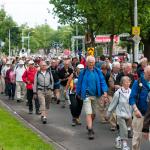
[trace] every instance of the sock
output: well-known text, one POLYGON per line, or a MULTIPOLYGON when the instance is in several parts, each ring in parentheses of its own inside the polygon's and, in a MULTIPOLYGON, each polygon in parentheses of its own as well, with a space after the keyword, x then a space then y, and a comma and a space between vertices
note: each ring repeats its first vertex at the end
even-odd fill
POLYGON ((131 130, 131 127, 128 127, 128 131, 131 130))
POLYGON ((123 140, 123 147, 127 146, 127 141, 123 140))

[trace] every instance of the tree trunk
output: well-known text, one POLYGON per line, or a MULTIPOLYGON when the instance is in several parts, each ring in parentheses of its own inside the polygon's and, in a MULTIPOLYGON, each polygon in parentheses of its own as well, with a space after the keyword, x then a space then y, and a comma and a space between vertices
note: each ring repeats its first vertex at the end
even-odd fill
POLYGON ((144 56, 148 58, 148 61, 150 61, 150 38, 149 36, 148 40, 143 40, 144 46, 144 56))

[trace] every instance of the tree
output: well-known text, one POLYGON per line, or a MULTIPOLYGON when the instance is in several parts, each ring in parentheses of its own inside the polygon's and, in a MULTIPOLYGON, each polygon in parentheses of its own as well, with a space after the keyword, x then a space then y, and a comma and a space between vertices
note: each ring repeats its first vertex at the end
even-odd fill
POLYGON ((11 38, 13 37, 13 39, 12 39, 11 40, 11 48, 13 48, 16 44, 20 38, 18 34, 19 34, 19 30, 17 29, 13 32, 11 32, 13 28, 13 27, 17 26, 16 21, 15 23, 11 17, 6 15, 6 13, 4 9, 0 9, 0 39, 2 39, 5 43, 5 45, 3 49, 1 50, 4 52, 7 54, 8 54, 8 47, 9 43, 8 45, 9 39, 9 35, 8 37, 9 33, 9 29, 10 31, 13 35, 13 36, 11 36, 11 38))
MULTIPOLYGON (((116 34, 125 33, 123 32, 131 33, 131 28, 134 24, 133 25, 134 19, 133 13, 134 7, 134 1, 132 0, 123 0, 125 1, 119 0, 82 0, 78 1, 66 0, 50 0, 50 3, 54 5, 54 12, 59 18, 60 23, 68 23, 72 24, 76 22, 80 22, 80 24, 84 25, 86 29, 90 32, 93 37, 93 33, 98 34, 111 34, 112 39, 112 43, 111 48, 113 44, 113 35, 116 34)), ((145 44, 146 45, 145 50, 145 52, 150 52, 150 45, 149 47, 150 40, 149 32, 150 33, 149 25, 150 21, 150 0, 144 1, 146 0, 138 0, 139 20, 139 26, 141 26, 141 31, 142 40, 145 44)))

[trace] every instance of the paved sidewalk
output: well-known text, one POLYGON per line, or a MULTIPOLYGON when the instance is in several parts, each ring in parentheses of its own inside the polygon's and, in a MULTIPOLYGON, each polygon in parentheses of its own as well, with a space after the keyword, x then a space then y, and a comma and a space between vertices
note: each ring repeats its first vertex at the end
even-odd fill
MULTIPOLYGON (((71 117, 70 112, 68 107, 64 109, 61 108, 60 105, 55 104, 51 104, 49 112, 48 121, 48 123, 44 125, 40 120, 40 116, 39 116, 35 114, 29 115, 28 112, 28 108, 29 107, 25 106, 25 102, 19 103, 15 101, 9 100, 6 99, 6 97, 1 95, 0 97, 1 101, 5 103, 13 112, 15 114, 17 114, 25 120, 25 124, 27 124, 32 128, 38 132, 38 134, 41 134, 44 139, 49 142, 53 143, 56 148, 56 150, 115 150, 114 145, 114 140, 116 136, 116 134, 118 133, 109 131, 109 126, 104 124, 100 124, 98 117, 98 115, 95 121, 94 125, 95 135, 95 139, 91 141, 88 140, 85 122, 85 116, 83 112, 81 116, 82 125, 80 126, 72 127, 71 124, 71 117)), ((150 143, 144 141, 142 145, 142 146, 141 150, 149 150, 150 148, 150 143)), ((131 145, 131 141, 130 139, 130 143, 131 145)))

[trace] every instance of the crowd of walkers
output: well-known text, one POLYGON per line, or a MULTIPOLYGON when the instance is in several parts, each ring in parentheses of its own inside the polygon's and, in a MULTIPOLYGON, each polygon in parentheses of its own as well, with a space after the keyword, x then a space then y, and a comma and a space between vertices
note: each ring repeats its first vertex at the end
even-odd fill
POLYGON ((65 108, 68 102, 70 109, 70 113, 72 117, 72 126, 81 125, 82 120, 80 120, 81 111, 85 112, 86 120, 86 128, 88 132, 88 137, 90 140, 94 139, 94 133, 93 125, 96 114, 99 114, 100 122, 110 124, 110 131, 118 131, 118 135, 115 140, 115 147, 124 150, 129 150, 128 142, 128 138, 132 138, 132 150, 140 150, 140 146, 142 137, 149 138, 150 114, 150 66, 148 65, 148 61, 146 57, 141 58, 139 62, 135 62, 131 63, 127 62, 121 62, 117 60, 112 61, 109 57, 102 56, 96 58, 92 56, 82 56, 78 58, 76 56, 72 58, 68 57, 60 58, 53 58, 49 59, 45 57, 32 57, 24 58, 14 57, 10 58, 6 57, 1 57, 0 62, 0 93, 8 96, 8 100, 15 100, 19 103, 27 99, 26 104, 28 107, 29 114, 32 114, 35 106, 35 112, 37 115, 41 115, 41 120, 43 124, 47 123, 48 110, 52 101, 54 101, 63 108, 65 108))

